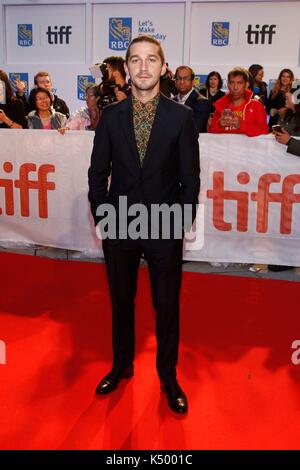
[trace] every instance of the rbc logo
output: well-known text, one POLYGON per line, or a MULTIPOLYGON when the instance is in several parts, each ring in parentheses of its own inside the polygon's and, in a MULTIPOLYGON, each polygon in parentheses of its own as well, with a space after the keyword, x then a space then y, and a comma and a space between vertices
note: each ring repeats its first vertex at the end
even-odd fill
POLYGON ((29 80, 28 73, 9 73, 9 79, 14 92, 18 91, 17 90, 15 84, 16 81, 20 81, 25 83, 26 86, 24 91, 27 98, 28 98, 29 82, 29 80))
POLYGON ((18 45, 22 47, 26 47, 34 45, 33 44, 33 37, 32 24, 19 24, 17 25, 18 37, 18 45))
POLYGON ((199 89, 204 86, 207 78, 207 75, 203 75, 201 74, 199 75, 195 75, 194 84, 195 87, 199 89))
POLYGON ((109 18, 109 48, 113 50, 127 50, 129 44, 131 40, 132 26, 132 18, 109 18))
POLYGON ((227 46, 229 43, 229 29, 230 23, 228 22, 212 22, 212 31, 211 44, 214 46, 227 46))
POLYGON ((80 100, 85 100, 86 96, 86 88, 91 85, 95 84, 95 79, 90 75, 78 75, 77 78, 77 98, 80 100))

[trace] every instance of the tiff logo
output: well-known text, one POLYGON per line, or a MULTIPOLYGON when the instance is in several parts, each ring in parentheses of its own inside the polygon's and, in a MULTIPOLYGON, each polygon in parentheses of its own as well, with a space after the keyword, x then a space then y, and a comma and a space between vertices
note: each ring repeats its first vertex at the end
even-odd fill
MULTIPOLYGON (((19 190, 21 215, 24 217, 29 217, 30 213, 30 190, 34 190, 37 191, 39 216, 41 218, 48 218, 48 203, 47 190, 55 190, 55 183, 47 180, 48 173, 55 173, 55 165, 47 164, 40 165, 37 170, 36 164, 32 163, 23 163, 19 169, 19 179, 2 178, 0 172, 0 189, 4 188, 5 210, 6 215, 13 216, 15 213, 14 187, 19 190), (37 179, 30 178, 29 174, 37 171, 37 179)), ((10 162, 4 162, 3 167, 4 172, 9 175, 13 170, 13 164, 10 162)), ((0 206, 0 216, 3 212, 0 206)))
POLYGON ((268 43, 266 44, 272 44, 273 35, 277 34, 276 33, 275 28, 276 30, 276 26, 275 24, 269 25, 263 25, 260 29, 260 25, 255 25, 255 30, 253 26, 253 25, 248 24, 248 28, 245 32, 247 36, 247 43, 252 45, 253 44, 265 44, 265 41, 267 37, 268 39, 268 43))
POLYGON ((0 365, 5 365, 6 363, 6 343, 2 340, 0 340, 0 365))
MULTIPOLYGON (((268 225, 269 203, 275 203, 279 204, 280 212, 280 234, 291 234, 293 204, 300 203, 300 194, 294 194, 294 187, 300 183, 300 174, 292 174, 287 176, 283 179, 281 192, 273 192, 269 189, 272 184, 281 182, 281 175, 274 173, 262 174, 259 179, 257 192, 251 192, 251 200, 256 202, 257 207, 256 222, 256 231, 259 233, 266 233, 268 229, 268 225)), ((221 231, 232 231, 232 224, 224 220, 224 205, 225 201, 235 201, 237 208, 236 224, 238 232, 248 232, 249 200, 249 191, 226 190, 224 187, 224 172, 216 170, 213 174, 213 188, 207 191, 207 198, 213 200, 213 223, 215 228, 221 231)), ((240 172, 237 176, 237 182, 241 185, 247 185, 250 180, 250 176, 248 172, 240 172)))
POLYGON ((64 44, 64 40, 65 40, 65 44, 69 44, 69 38, 72 33, 72 26, 70 25, 66 26, 64 25, 59 27, 57 26, 53 26, 53 28, 49 25, 46 34, 48 37, 48 43, 52 45, 55 44, 64 44))
POLYGON ((292 349, 295 349, 291 357, 291 362, 295 365, 299 365, 300 363, 300 340, 294 340, 291 346, 292 349))

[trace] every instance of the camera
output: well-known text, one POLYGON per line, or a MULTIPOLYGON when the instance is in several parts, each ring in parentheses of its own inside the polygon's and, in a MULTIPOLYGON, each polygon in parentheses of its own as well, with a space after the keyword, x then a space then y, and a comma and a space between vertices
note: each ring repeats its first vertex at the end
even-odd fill
POLYGON ((114 79, 111 79, 109 76, 108 64, 105 62, 95 64, 95 65, 89 68, 94 78, 99 78, 102 80, 98 87, 98 92, 94 95, 98 97, 97 106, 101 109, 105 108, 108 105, 116 101, 117 101, 115 93, 115 88, 121 89, 121 86, 115 83, 114 79))

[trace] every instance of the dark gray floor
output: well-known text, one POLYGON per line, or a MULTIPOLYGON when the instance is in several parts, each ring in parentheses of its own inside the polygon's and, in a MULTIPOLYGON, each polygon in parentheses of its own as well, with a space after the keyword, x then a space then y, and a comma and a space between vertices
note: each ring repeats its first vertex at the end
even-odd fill
MULTIPOLYGON (((184 271, 205 273, 247 277, 264 278, 285 280, 292 281, 300 281, 300 267, 280 272, 272 272, 268 270, 266 265, 257 265, 257 271, 255 272, 250 271, 251 265, 231 264, 226 267, 224 265, 218 266, 213 266, 209 263, 205 262, 186 262, 182 265, 184 271)), ((5 252, 10 252, 36 256, 74 261, 96 262, 100 263, 104 260, 96 254, 98 253, 85 252, 78 252, 70 250, 46 247, 41 247, 31 246, 27 247, 23 246, 15 247, 10 246, 8 247, 0 246, 0 251, 5 252)))

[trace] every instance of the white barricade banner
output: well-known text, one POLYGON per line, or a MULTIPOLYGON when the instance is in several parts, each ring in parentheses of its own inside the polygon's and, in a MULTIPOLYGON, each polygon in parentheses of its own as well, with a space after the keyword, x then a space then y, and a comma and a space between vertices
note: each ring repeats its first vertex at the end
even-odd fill
POLYGON ((243 136, 202 134, 200 138, 201 184, 200 202, 204 205, 204 241, 202 249, 186 252, 185 258, 191 260, 200 260, 251 263, 249 262, 296 265, 300 264, 300 158, 286 153, 286 147, 276 142, 273 136, 262 136, 254 138, 243 136))
POLYGON ((28 130, 0 130, 0 240, 5 241, 34 243, 49 246, 82 250, 97 248, 101 242, 96 238, 94 225, 90 212, 87 196, 88 185, 87 174, 93 142, 94 132, 69 131, 66 135, 61 135, 56 131, 28 130))
MULTIPOLYGON (((272 136, 249 138, 245 136, 202 134, 200 138, 201 174, 200 212, 204 218, 200 226, 203 248, 189 244, 189 250, 185 252, 184 259, 232 262, 286 264, 300 267, 300 161, 298 157, 286 153, 286 147, 276 142, 272 136)), ((30 243, 79 250, 92 250, 100 248, 100 242, 96 237, 87 197, 88 186, 87 175, 93 143, 93 133, 85 131, 70 131, 63 136, 56 131, 26 130, 0 130, 0 238, 1 242, 30 243)))

